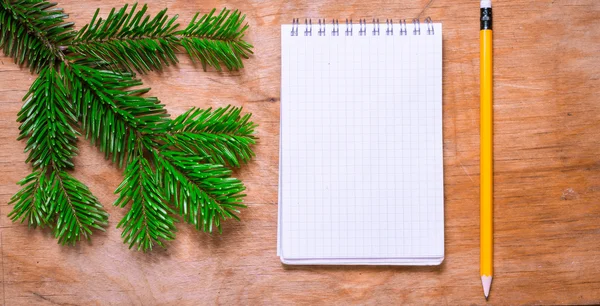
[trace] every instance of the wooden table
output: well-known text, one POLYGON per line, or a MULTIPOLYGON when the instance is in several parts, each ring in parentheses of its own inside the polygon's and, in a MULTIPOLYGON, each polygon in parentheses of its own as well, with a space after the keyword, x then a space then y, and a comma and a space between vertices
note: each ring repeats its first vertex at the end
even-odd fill
MULTIPOLYGON (((48 231, 32 230, 7 218, 9 197, 19 190, 15 183, 31 171, 25 162, 24 141, 16 141, 19 126, 15 121, 23 97, 35 76, 13 64, 10 58, 0 57, 0 199, 2 302, 7 305, 28 304, 293 304, 484 304, 479 275, 479 175, 479 18, 478 0, 362 1, 269 2, 261 1, 148 1, 153 14, 166 6, 186 24, 197 9, 204 13, 214 7, 238 8, 248 15, 248 40, 255 45, 255 56, 246 61, 246 69, 235 73, 203 72, 182 55, 179 66, 141 77, 174 115, 194 106, 243 105, 259 125, 255 160, 236 173, 248 185, 247 209, 243 210, 241 222, 226 222, 223 235, 208 236, 180 223, 177 238, 167 249, 147 254, 126 249, 115 226, 126 210, 111 206, 122 173, 85 140, 80 141, 75 176, 87 184, 111 214, 107 233, 95 233, 92 243, 82 243, 75 247, 59 247, 48 231), (284 267, 276 255, 280 67, 280 24, 291 22, 293 17, 330 18, 427 18, 443 22, 444 36, 443 74, 446 258, 440 267, 284 267)), ((495 85, 495 273, 490 304, 600 304, 600 25, 600 0, 507 1, 494 1, 495 85)), ((102 7, 102 15, 124 1, 59 1, 79 27, 91 19, 96 7, 102 7)))

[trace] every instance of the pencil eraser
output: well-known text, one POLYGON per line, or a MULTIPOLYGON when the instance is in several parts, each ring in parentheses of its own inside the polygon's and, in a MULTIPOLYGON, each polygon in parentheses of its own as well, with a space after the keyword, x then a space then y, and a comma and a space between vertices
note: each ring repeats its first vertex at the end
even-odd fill
POLYGON ((491 0, 481 0, 480 4, 480 8, 490 8, 492 7, 491 0))

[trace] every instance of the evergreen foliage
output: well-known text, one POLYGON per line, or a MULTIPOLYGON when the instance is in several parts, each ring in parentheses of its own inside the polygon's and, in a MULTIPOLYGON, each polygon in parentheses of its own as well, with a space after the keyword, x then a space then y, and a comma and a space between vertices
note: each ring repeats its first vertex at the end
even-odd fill
POLYGON ((100 149, 108 159, 124 169, 124 179, 115 192, 120 195, 114 205, 130 209, 118 224, 125 243, 140 250, 147 251, 175 238, 176 224, 179 218, 205 232, 221 231, 222 221, 231 218, 238 219, 237 214, 242 206, 245 187, 241 181, 232 177, 231 167, 239 167, 253 157, 255 125, 248 114, 242 115, 242 108, 228 106, 215 109, 192 109, 172 120, 158 98, 144 96, 150 89, 139 87, 142 83, 133 72, 148 73, 176 63, 178 50, 185 50, 190 57, 207 68, 235 70, 243 67, 242 60, 252 54, 252 46, 242 39, 248 26, 243 24, 245 18, 237 11, 223 10, 217 15, 214 10, 198 19, 198 13, 185 29, 180 29, 176 16, 168 18, 166 8, 153 17, 147 14, 147 5, 138 10, 137 4, 112 10, 104 19, 97 10, 90 23, 75 32, 72 23, 65 22, 67 15, 53 3, 41 0, 0 0, 0 47, 19 64, 39 74, 25 97, 18 119, 21 124, 19 139, 27 139, 26 150, 33 172, 18 183, 22 189, 12 197, 13 210, 9 213, 10 220, 24 222, 33 227, 50 227, 61 244, 74 244, 82 238, 89 239, 95 229, 103 231, 108 221, 108 215, 88 188, 71 174, 79 132, 100 149))
POLYGON ((146 72, 150 70, 159 70, 168 65, 177 63, 176 51, 182 46, 192 58, 201 62, 205 70, 209 65, 221 71, 221 64, 225 65, 228 70, 243 68, 242 58, 247 58, 251 52, 252 46, 243 40, 244 34, 248 26, 243 26, 244 16, 237 11, 222 10, 220 14, 214 15, 215 9, 198 19, 199 13, 195 16, 186 29, 178 30, 177 16, 169 18, 166 8, 153 17, 146 14, 147 6, 145 5, 138 11, 136 3, 128 11, 128 4, 118 10, 113 9, 106 19, 98 18, 99 10, 97 10, 91 22, 81 29, 69 47, 71 51, 99 60, 109 63, 116 68, 121 68, 133 71, 146 72))

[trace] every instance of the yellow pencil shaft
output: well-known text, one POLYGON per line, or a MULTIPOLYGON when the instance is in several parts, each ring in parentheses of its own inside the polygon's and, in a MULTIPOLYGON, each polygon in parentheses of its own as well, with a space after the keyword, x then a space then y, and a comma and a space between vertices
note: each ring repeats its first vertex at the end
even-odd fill
POLYGON ((480 271, 481 275, 492 276, 493 270, 493 178, 493 129, 492 77, 492 29, 480 30, 480 153, 480 242, 480 271))

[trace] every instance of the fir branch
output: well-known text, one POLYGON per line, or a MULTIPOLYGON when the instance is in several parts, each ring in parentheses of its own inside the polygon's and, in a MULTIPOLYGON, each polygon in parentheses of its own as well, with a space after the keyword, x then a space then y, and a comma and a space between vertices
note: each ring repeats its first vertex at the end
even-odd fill
POLYGON ((119 68, 144 72, 151 70, 159 70, 163 67, 178 62, 175 54, 178 39, 174 32, 179 24, 175 24, 177 16, 170 18, 166 15, 167 9, 162 10, 153 18, 146 14, 147 6, 143 6, 141 10, 136 11, 137 3, 132 6, 131 10, 127 11, 128 4, 117 11, 113 8, 106 19, 98 18, 99 10, 96 10, 91 22, 78 31, 77 35, 70 47, 71 51, 105 61, 119 68))
POLYGON ((83 237, 89 239, 93 229, 104 231, 104 227, 107 225, 108 215, 96 198, 85 185, 64 171, 60 170, 51 170, 49 175, 47 195, 49 202, 49 213, 56 216, 56 224, 54 228, 54 233, 60 244, 69 244, 73 245, 83 237))
POLYGON ((176 237, 174 233, 176 229, 174 224, 175 220, 171 215, 172 211, 165 202, 165 197, 158 185, 157 179, 158 175, 153 171, 148 160, 143 156, 142 152, 139 148, 137 153, 128 166, 125 171, 125 178, 115 192, 121 194, 114 205, 123 207, 130 203, 132 207, 116 227, 123 228, 122 236, 131 248, 136 245, 138 250, 146 251, 151 250, 155 244, 165 248, 164 241, 172 240, 176 237))
POLYGON ((242 108, 228 106, 214 110, 191 109, 169 122, 168 132, 166 136, 166 143, 188 152, 193 152, 204 158, 208 163, 227 165, 240 168, 241 163, 246 163, 255 155, 250 147, 256 143, 254 132, 257 125, 250 120, 252 114, 241 115, 242 108))
POLYGON ((18 139, 28 138, 25 152, 30 152, 27 161, 31 163, 35 171, 18 183, 24 187, 12 197, 11 203, 16 203, 9 216, 14 221, 20 219, 22 223, 26 221, 33 227, 51 225, 52 214, 47 207, 50 198, 48 194, 51 184, 46 177, 49 168, 53 168, 58 170, 73 167, 72 159, 76 153, 75 142, 78 134, 72 127, 76 120, 71 105, 68 101, 64 81, 59 73, 54 67, 43 67, 38 77, 33 83, 24 98, 25 102, 18 116, 20 135, 18 139))
POLYGON ((131 203, 128 213, 119 223, 118 227, 123 228, 122 236, 130 248, 137 245, 137 250, 150 251, 154 245, 165 246, 163 241, 174 240, 174 219, 171 215, 172 211, 167 204, 149 162, 144 156, 144 149, 155 145, 154 139, 163 134, 166 128, 166 111, 156 98, 139 97, 149 89, 134 90, 129 87, 140 85, 141 82, 128 73, 120 73, 92 68, 84 65, 71 64, 73 99, 79 110, 80 120, 87 137, 105 153, 107 158, 112 156, 113 162, 118 161, 120 165, 127 164, 125 171, 125 179, 115 192, 120 194, 114 205, 123 207, 131 203), (103 122, 102 126, 97 124, 103 122))
MULTIPOLYGON (((244 187, 240 181, 230 177, 232 172, 223 166, 205 163, 213 158, 209 155, 214 153, 215 159, 226 160, 232 164, 237 165, 253 156, 250 145, 254 143, 254 123, 249 121, 250 115, 240 116, 241 108, 221 108, 214 111, 193 110, 172 121, 165 120, 163 109, 156 99, 142 100, 136 99, 132 105, 127 103, 134 97, 127 95, 127 86, 139 85, 131 76, 98 70, 82 65, 70 65, 76 79, 87 82, 89 91, 83 94, 81 84, 73 86, 74 97, 86 97, 91 103, 91 111, 81 110, 84 131, 93 139, 97 139, 102 150, 128 164, 123 185, 116 190, 121 196, 115 204, 122 206, 131 203, 127 216, 120 222, 125 240, 132 247, 136 244, 140 250, 148 251, 155 245, 164 246, 162 240, 173 239, 166 232, 171 228, 170 221, 156 228, 156 217, 142 217, 146 211, 157 207, 167 201, 172 202, 186 221, 205 231, 212 231, 213 226, 221 231, 221 220, 236 218, 237 208, 241 207, 244 187), (105 131, 89 124, 101 121, 109 122, 115 130, 105 131), (144 151, 152 153, 157 175, 155 179, 148 159, 142 156, 144 151), (202 139, 209 149, 203 151, 208 157, 197 156, 194 150, 203 150, 202 143, 195 144, 195 139, 202 139), (151 200, 144 198, 144 192, 156 194, 151 200), (103 91, 98 90, 100 83, 113 90, 103 91), (119 143, 127 143, 127 148, 120 150, 119 143), (112 101, 103 100, 112 94, 112 101), (127 139, 112 139, 121 136, 127 139), (136 203, 134 199, 145 199, 136 203), (132 186, 132 180, 139 183, 132 186), (176 152, 181 149, 187 152, 176 152)), ((170 220, 168 206, 164 206, 159 220, 170 220)))
MULTIPOLYGON (((50 66, 41 70, 39 75, 24 98, 25 102, 18 116, 20 135, 18 139, 28 138, 25 152, 30 152, 26 162, 31 162, 34 169, 44 168, 51 166, 56 169, 73 168, 72 158, 76 155, 77 149, 75 145, 78 133, 73 127, 77 120, 72 105, 67 99, 68 91, 65 87, 65 81, 60 73, 54 67, 50 66)), ((64 64, 60 64, 61 70, 65 68, 64 64)))
POLYGON ((90 239, 93 229, 104 231, 104 227, 108 224, 108 215, 98 200, 85 185, 64 171, 56 167, 45 167, 30 174, 18 184, 24 187, 11 198, 10 204, 16 204, 8 217, 13 221, 27 222, 32 228, 48 226, 52 227, 55 236, 61 244, 69 244, 73 245, 82 238, 90 239))
POLYGON ((39 71, 43 68, 56 62, 65 60, 64 46, 69 44, 75 33, 72 28, 73 23, 63 21, 69 16, 60 8, 55 8, 56 4, 40 0, 3 0, 0 4, 0 45, 6 56, 13 57, 16 64, 29 66, 32 71, 39 71))
POLYGON ((8 205, 15 204, 12 210, 7 216, 14 222, 20 220, 21 223, 27 222, 28 226, 35 228, 39 226, 42 227, 49 225, 48 219, 49 217, 48 208, 48 201, 47 190, 48 186, 45 172, 38 170, 30 174, 19 182, 17 184, 24 187, 12 197, 8 205))
POLYGON ((107 223, 108 215, 87 187, 63 170, 73 167, 72 159, 77 151, 75 143, 79 134, 73 127, 77 119, 74 108, 68 99, 68 90, 66 86, 65 74, 66 66, 62 62, 57 70, 53 65, 42 68, 39 75, 24 98, 26 101, 18 115, 18 121, 21 122, 19 139, 28 138, 25 150, 30 152, 27 161, 31 163, 35 171, 19 183, 24 187, 11 199, 11 203, 16 203, 10 215, 12 220, 27 221, 32 227, 48 225, 54 227, 55 237, 63 244, 74 244, 83 237, 89 239, 93 229, 103 230, 107 223))
POLYGON ((150 89, 130 89, 128 88, 143 84, 131 74, 97 69, 74 63, 70 66, 72 93, 72 98, 77 110, 81 124, 86 136, 104 152, 106 158, 110 158, 121 167, 126 162, 130 162, 126 158, 131 156, 135 146, 135 139, 143 135, 161 133, 165 128, 166 111, 156 98, 140 97, 150 89))
POLYGON ((245 207, 242 203, 245 188, 241 181, 230 177, 232 171, 220 165, 206 164, 201 157, 170 150, 153 150, 157 173, 161 174, 158 179, 166 198, 173 202, 186 222, 194 225, 196 229, 211 233, 214 226, 221 233, 221 221, 230 218, 240 219, 236 216, 239 208, 245 207))
POLYGON ((244 33, 248 26, 242 26, 245 17, 237 11, 223 10, 218 16, 214 16, 215 9, 199 19, 197 14, 185 30, 178 30, 177 16, 168 18, 166 8, 153 17, 146 14, 147 8, 146 4, 138 12, 136 3, 128 11, 128 4, 118 10, 113 8, 106 19, 98 18, 99 10, 97 10, 91 22, 80 29, 68 50, 101 61, 108 62, 115 69, 137 70, 142 73, 153 70, 159 70, 168 65, 178 63, 176 53, 179 47, 183 47, 192 58, 201 62, 205 71, 208 65, 220 71, 222 63, 228 70, 235 70, 243 67, 242 58, 247 58, 251 53, 252 45, 243 40, 244 33))
POLYGON ((242 58, 248 58, 252 51, 253 46, 247 42, 243 40, 244 34, 248 27, 248 24, 242 26, 245 16, 236 10, 232 12, 229 10, 223 9, 218 16, 213 16, 216 10, 214 9, 208 14, 203 16, 197 20, 199 13, 196 14, 186 29, 178 33, 182 36, 181 43, 192 59, 199 60, 205 71, 208 65, 213 67, 220 71, 221 69, 220 63, 224 64, 228 70, 234 70, 243 68, 242 58))
POLYGON ((216 227, 220 233, 222 219, 235 218, 242 203, 244 186, 225 165, 238 167, 253 157, 254 131, 256 125, 249 121, 250 115, 241 116, 241 108, 194 109, 170 121, 163 105, 155 98, 141 97, 150 89, 135 89, 141 82, 131 73, 122 73, 122 69, 142 71, 157 70, 177 62, 176 52, 182 47, 195 60, 219 70, 224 66, 230 70, 243 68, 242 59, 250 56, 252 46, 243 40, 247 25, 242 26, 245 17, 237 11, 224 10, 215 16, 215 10, 198 19, 198 13, 184 30, 178 30, 177 17, 168 18, 165 9, 153 17, 146 14, 147 6, 137 12, 137 5, 112 10, 106 20, 98 17, 98 10, 90 23, 77 32, 71 31, 72 23, 64 23, 65 14, 52 3, 41 0, 0 0, 0 47, 19 64, 26 65, 40 74, 29 90, 18 119, 21 124, 19 139, 27 138, 26 150, 34 171, 20 182, 21 190, 10 199, 14 209, 8 216, 14 221, 27 222, 31 227, 50 226, 61 244, 74 244, 83 237, 89 239, 94 229, 104 230, 108 215, 86 186, 67 173, 77 152, 75 144, 79 134, 74 127, 78 121, 87 138, 116 163, 125 167, 125 178, 116 191, 120 195, 115 204, 122 207, 131 204, 128 212, 119 224, 125 243, 145 251, 175 238, 175 212, 198 229, 210 232, 216 227), (179 210, 174 212, 168 202, 179 210))

